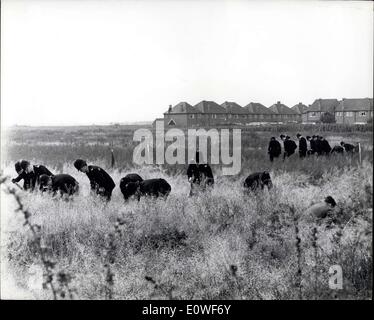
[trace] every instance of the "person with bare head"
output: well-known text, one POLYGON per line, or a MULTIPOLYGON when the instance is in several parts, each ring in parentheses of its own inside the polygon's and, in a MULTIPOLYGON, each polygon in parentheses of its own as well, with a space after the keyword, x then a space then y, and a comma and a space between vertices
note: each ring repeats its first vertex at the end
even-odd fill
POLYGON ((12 179, 12 183, 17 183, 23 179, 24 181, 23 190, 29 190, 33 191, 38 184, 39 184, 39 180, 40 176, 44 174, 48 176, 53 176, 53 173, 44 166, 42 165, 32 165, 29 161, 25 160, 21 160, 15 163, 15 169, 18 175, 16 178, 12 179))

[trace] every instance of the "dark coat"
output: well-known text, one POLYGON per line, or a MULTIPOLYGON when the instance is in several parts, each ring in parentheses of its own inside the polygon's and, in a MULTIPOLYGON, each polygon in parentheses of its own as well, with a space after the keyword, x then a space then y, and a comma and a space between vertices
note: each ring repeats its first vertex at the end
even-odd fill
POLYGON ((79 188, 79 183, 71 176, 67 174, 58 174, 51 177, 52 181, 51 191, 55 194, 59 191, 61 195, 64 194, 72 195, 77 192, 78 192, 79 188))
POLYGON ((88 166, 88 172, 86 173, 90 181, 91 189, 98 193, 100 193, 99 189, 103 188, 105 192, 110 193, 111 193, 114 188, 115 188, 115 184, 113 180, 107 172, 101 168, 97 166, 88 166))
POLYGON ((324 139, 324 140, 321 141, 321 145, 322 151, 324 154, 328 154, 330 153, 332 149, 328 141, 324 139))
POLYGON ((27 190, 34 190, 36 185, 38 185, 40 176, 44 174, 49 176, 53 176, 52 172, 48 170, 45 166, 41 165, 33 165, 33 172, 27 173, 23 171, 18 175, 19 176, 11 181, 16 182, 18 182, 23 179, 24 181, 24 189, 27 190))
POLYGON ((281 153, 281 144, 276 140, 271 140, 269 143, 268 149, 268 153, 274 157, 278 157, 281 153))
POLYGON ((348 152, 352 153, 355 152, 356 148, 355 146, 351 144, 345 143, 344 146, 345 151, 348 152))
POLYGON ((128 174, 120 180, 120 188, 121 192, 123 195, 125 200, 127 200, 130 196, 135 194, 136 188, 134 188, 134 185, 129 185, 129 183, 133 182, 131 183, 139 182, 143 181, 142 177, 135 173, 131 173, 133 174, 128 174))
POLYGON ((251 190, 252 191, 257 191, 259 188, 264 189, 265 185, 269 189, 273 188, 272 187, 272 183, 271 178, 269 172, 265 171, 263 172, 257 172, 250 175, 246 178, 244 183, 244 187, 251 190))
POLYGON ((332 153, 337 153, 341 154, 344 153, 344 148, 340 146, 334 146, 331 152, 332 153))
POLYGON ((165 180, 161 178, 157 178, 159 179, 150 179, 139 182, 139 186, 138 190, 139 192, 139 197, 142 196, 152 196, 157 198, 158 196, 167 197, 171 190, 171 187, 169 183, 165 180))
POLYGON ((193 163, 191 165, 190 163, 187 169, 187 173, 188 179, 190 182, 199 184, 200 182, 200 176, 199 167, 197 164, 193 163))
POLYGON ((295 151, 297 149, 297 145, 296 145, 295 141, 289 139, 284 141, 284 150, 287 155, 292 155, 295 151))
POLYGON ((167 181, 161 178, 156 179, 150 179, 141 181, 133 182, 128 182, 126 190, 126 197, 128 198, 135 195, 139 201, 142 195, 143 196, 162 197, 166 198, 169 194, 171 190, 171 187, 167 181))
POLYGON ((302 136, 299 140, 299 151, 301 152, 305 152, 306 154, 307 150, 307 142, 305 138, 303 137, 302 136))

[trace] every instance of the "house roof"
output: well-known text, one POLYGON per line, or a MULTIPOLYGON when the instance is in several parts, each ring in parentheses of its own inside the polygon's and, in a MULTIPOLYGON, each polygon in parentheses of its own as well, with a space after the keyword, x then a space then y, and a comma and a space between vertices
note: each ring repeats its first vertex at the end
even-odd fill
POLYGON ((292 107, 291 109, 295 111, 299 114, 303 114, 303 113, 307 112, 308 108, 308 107, 300 102, 299 103, 292 107))
POLYGON ((328 112, 333 113, 338 105, 339 103, 340 102, 336 99, 318 99, 313 102, 313 104, 308 108, 308 112, 328 112))
POLYGON ((347 99, 343 98, 339 103, 339 104, 336 109, 336 111, 368 111, 373 110, 373 100, 372 98, 354 99, 347 99))
POLYGON ((194 106, 196 109, 203 113, 226 113, 226 109, 215 102, 213 101, 207 101, 203 100, 194 106))
POLYGON ((227 113, 236 114, 247 114, 247 110, 236 103, 234 102, 227 102, 227 101, 221 104, 221 106, 225 109, 227 113))
POLYGON ((277 103, 272 105, 270 108, 274 113, 279 114, 286 114, 291 115, 298 114, 296 111, 283 104, 278 101, 277 103))
POLYGON ((170 112, 168 111, 164 113, 189 113, 201 113, 201 112, 186 102, 181 102, 179 103, 173 107, 172 108, 170 112))
POLYGON ((274 112, 260 103, 256 103, 252 102, 250 103, 244 107, 247 111, 247 113, 254 114, 274 114, 274 112))

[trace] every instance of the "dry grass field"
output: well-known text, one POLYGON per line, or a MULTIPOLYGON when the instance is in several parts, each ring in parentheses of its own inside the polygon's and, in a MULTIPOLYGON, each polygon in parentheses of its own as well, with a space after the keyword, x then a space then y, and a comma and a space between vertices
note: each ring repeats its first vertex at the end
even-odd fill
MULTIPOLYGON (((35 239, 24 224, 24 217, 12 195, 1 192, 1 226, 2 296, 11 298, 52 299, 51 290, 43 289, 43 281, 59 290, 58 299, 71 288, 74 299, 349 299, 372 299, 372 200, 373 182, 372 131, 322 131, 323 135, 334 145, 342 140, 363 144, 362 163, 355 156, 312 157, 302 161, 297 156, 271 164, 267 158, 266 149, 269 138, 284 132, 285 128, 258 131, 248 130, 242 134, 242 170, 237 176, 222 176, 219 166, 212 167, 217 178, 214 189, 200 196, 188 198, 189 186, 185 172, 187 166, 132 166, 132 150, 136 143, 132 141, 133 127, 39 128, 17 128, 3 135, 1 164, 4 176, 15 177, 14 162, 20 158, 47 165, 54 173, 70 173, 80 182, 80 194, 70 202, 37 193, 33 194, 17 190, 22 202, 31 213, 30 222, 40 226, 40 242, 48 259, 55 262, 51 270, 52 279, 43 279, 43 268, 35 239), (144 178, 163 177, 171 184, 173 190, 167 200, 144 199, 124 203, 118 186, 120 178, 131 172, 137 172, 144 178), (89 193, 88 178, 71 165, 75 158, 84 158, 105 168, 116 183, 112 200, 107 206, 89 193), (244 193, 242 187, 245 177, 253 171, 269 169, 275 188, 257 195, 244 193), (311 204, 322 201, 327 195, 333 196, 338 206, 324 221, 317 221, 304 213, 311 204), (329 289, 329 268, 333 265, 341 265, 343 272, 343 290, 329 289), (110 148, 114 149, 116 160, 115 166, 110 168, 110 148)), ((286 132, 294 137, 299 129, 303 134, 312 133, 309 128, 299 128, 286 132)))

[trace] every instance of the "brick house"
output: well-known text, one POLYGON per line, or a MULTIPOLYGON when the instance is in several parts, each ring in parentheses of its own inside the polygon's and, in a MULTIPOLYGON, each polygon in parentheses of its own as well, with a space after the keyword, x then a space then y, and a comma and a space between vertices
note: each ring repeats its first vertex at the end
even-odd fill
POLYGON ((170 104, 168 111, 164 113, 164 124, 165 128, 170 128, 174 127, 183 128, 193 127, 194 126, 199 125, 199 120, 201 116, 201 111, 200 111, 186 102, 181 102, 173 107, 170 104))
POLYGON ((277 122, 301 122, 301 116, 294 110, 283 104, 279 101, 277 103, 272 105, 269 109, 273 111, 277 116, 276 115, 277 122))
POLYGON ((292 109, 298 113, 299 115, 299 121, 304 122, 303 117, 302 119, 303 115, 304 114, 308 111, 308 107, 304 104, 300 102, 299 103, 292 107, 291 109, 292 109))
POLYGON ((340 102, 336 99, 318 99, 313 102, 313 104, 309 106, 307 110, 302 116, 302 122, 305 123, 315 123, 320 122, 321 116, 325 113, 329 113, 333 115, 335 114, 335 111, 339 103, 340 102))
POLYGON ((276 114, 271 110, 260 103, 250 102, 252 103, 247 104, 244 108, 247 112, 247 123, 256 122, 276 122, 276 114))
POLYGON ((244 124, 247 122, 248 116, 248 111, 244 108, 234 102, 225 102, 220 105, 226 110, 226 124, 244 124))
POLYGON ((347 99, 343 98, 339 103, 335 111, 335 118, 337 123, 352 124, 365 124, 369 121, 373 119, 373 99, 368 98, 360 99, 347 99))

